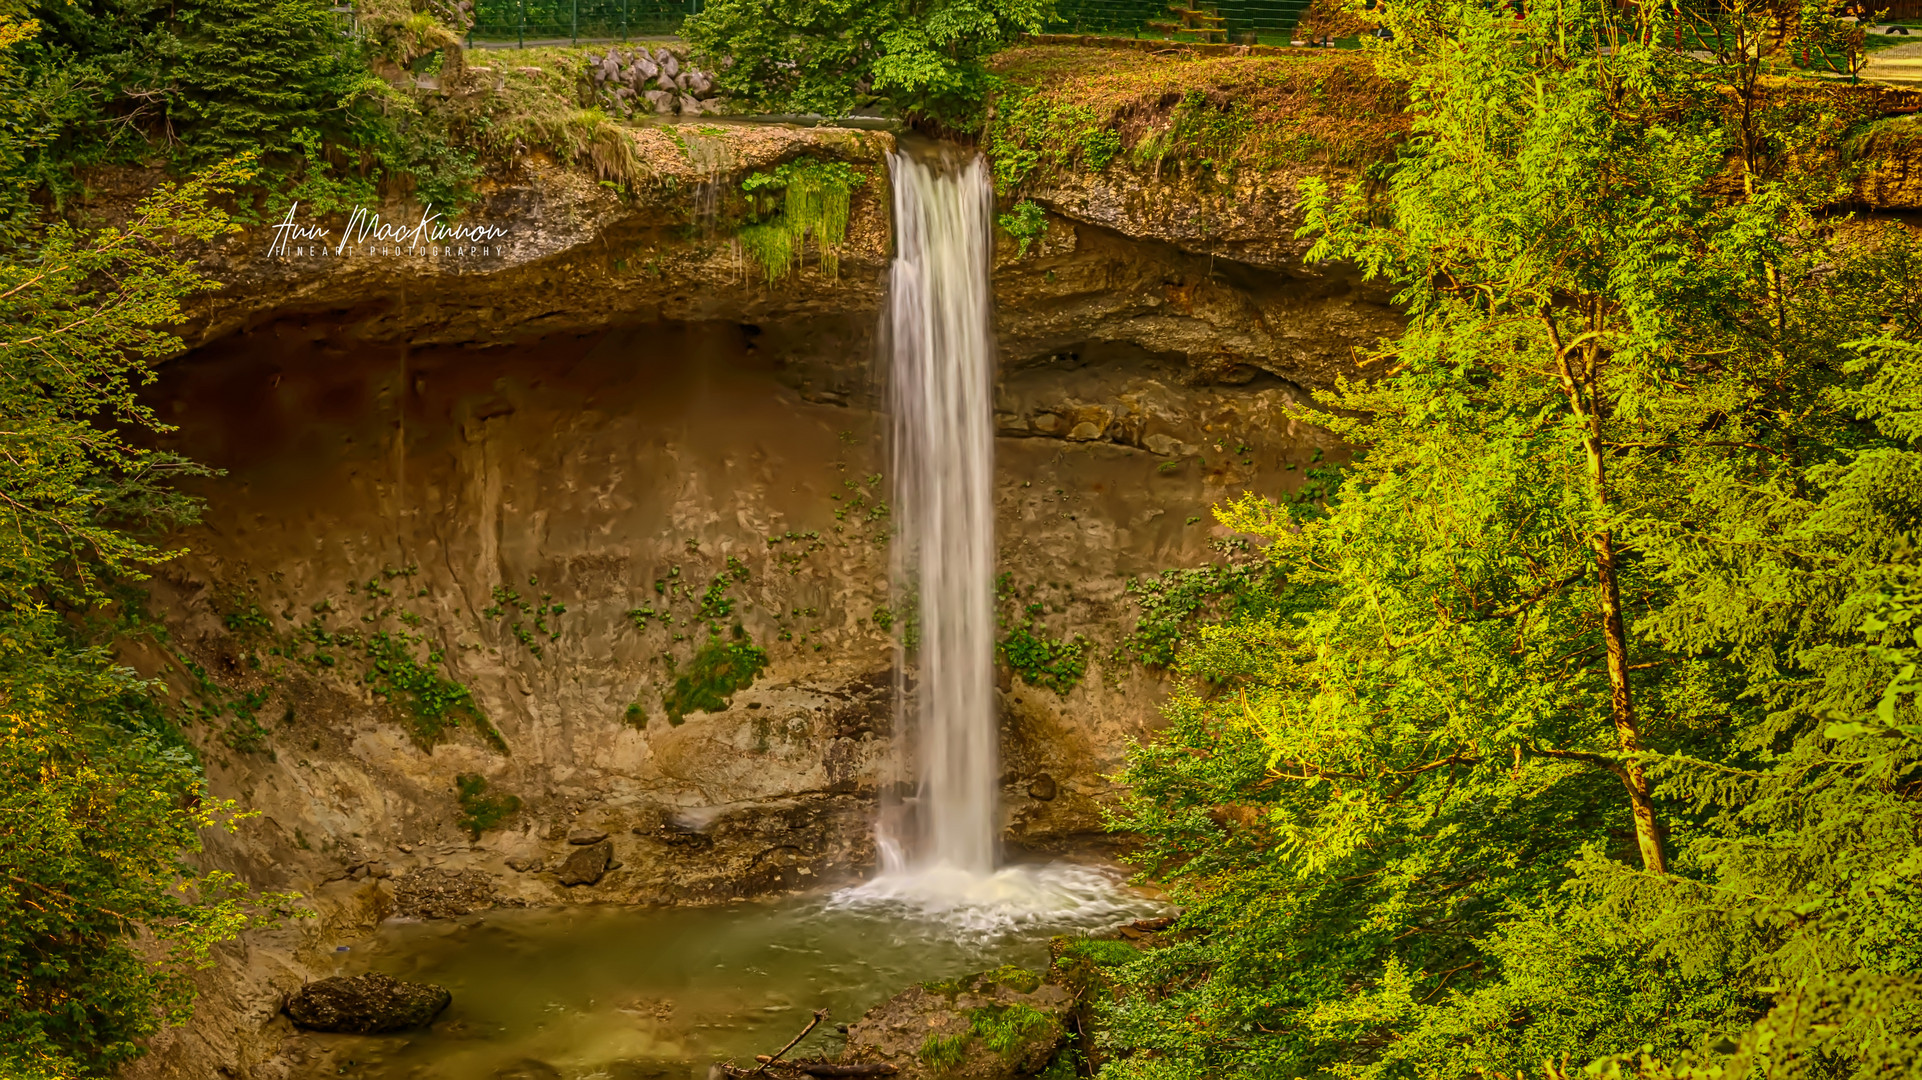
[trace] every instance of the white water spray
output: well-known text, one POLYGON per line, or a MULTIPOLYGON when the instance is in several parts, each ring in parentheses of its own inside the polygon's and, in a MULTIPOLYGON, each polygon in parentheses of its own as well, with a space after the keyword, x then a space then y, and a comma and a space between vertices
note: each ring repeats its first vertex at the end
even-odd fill
POLYGON ((905 151, 891 155, 897 254, 892 269, 888 318, 888 403, 892 420, 894 506, 899 532, 894 546, 895 580, 905 622, 916 628, 914 691, 897 685, 898 712, 915 781, 911 812, 886 815, 878 831, 883 873, 867 884, 836 894, 835 904, 889 906, 942 919, 962 932, 992 933, 1038 923, 1091 926, 1138 914, 1145 905, 1118 891, 1114 875, 1082 865, 996 868, 999 807, 997 710, 994 689, 994 569, 992 401, 995 363, 990 275, 993 241, 993 189, 984 160, 976 156, 959 167, 921 161, 905 151))

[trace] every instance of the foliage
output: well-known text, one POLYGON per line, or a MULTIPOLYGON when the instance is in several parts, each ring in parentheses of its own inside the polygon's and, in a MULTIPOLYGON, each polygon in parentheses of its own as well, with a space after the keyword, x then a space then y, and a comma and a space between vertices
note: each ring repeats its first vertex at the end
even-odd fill
POLYGON ((45 598, 80 603, 101 601, 106 578, 138 575, 137 567, 162 557, 154 545, 123 526, 130 521, 162 526, 192 519, 195 504, 166 486, 174 477, 204 472, 176 455, 139 444, 133 432, 169 430, 137 395, 154 374, 128 356, 167 355, 179 342, 162 328, 179 318, 179 299, 209 284, 179 250, 231 232, 225 217, 208 211, 205 200, 247 175, 242 169, 228 165, 181 185, 164 187, 142 202, 126 225, 90 233, 56 225, 18 259, 0 263, 0 354, 7 377, 0 384, 0 412, 8 421, 0 440, 0 527, 15 540, 0 551, 0 605, 20 609, 45 598))
POLYGON ((678 726, 688 714, 724 710, 734 693, 750 686, 769 661, 766 651, 746 641, 726 641, 718 635, 710 637, 694 655, 685 673, 678 676, 672 687, 663 694, 663 704, 670 724, 678 726))
MULTIPOLYGON (((538 660, 545 657, 544 642, 551 643, 560 639, 558 624, 550 625, 549 617, 556 618, 566 612, 566 606, 555 601, 551 593, 542 593, 536 602, 531 603, 514 588, 504 585, 496 585, 492 592, 493 603, 480 612, 485 619, 505 619, 511 635, 538 660), (531 622, 522 621, 528 615, 532 616, 531 622)), ((528 583, 530 588, 538 588, 538 578, 530 576, 528 583)), ((629 612, 640 622, 635 613, 629 612)))
POLYGON ((402 703, 418 744, 431 748, 463 715, 472 721, 484 739, 498 751, 506 752, 505 743, 480 710, 468 687, 442 675, 439 669, 446 661, 440 649, 427 644, 424 662, 416 657, 416 649, 426 643, 419 636, 403 631, 380 631, 367 636, 363 646, 368 666, 366 681, 376 696, 402 703))
POLYGON ((1392 5, 1384 73, 1409 80, 1416 132, 1398 160, 1338 202, 1311 191, 1317 258, 1346 258, 1400 286, 1410 328, 1302 418, 1357 447, 1338 489, 1303 506, 1244 496, 1217 509, 1222 524, 1264 542, 1267 568, 1233 609, 1181 640, 1168 730, 1131 752, 1119 825, 1146 838, 1140 861, 1186 910, 1167 943, 1114 970, 1119 990, 1104 1006, 1109 1077, 1515 1075, 1601 1056, 1608 1075, 1906 1076, 1922 1026, 1922 955, 1909 945, 1922 927, 1917 679, 1922 471, 1922 252, 1901 232, 1813 217, 1836 180, 1795 155, 1808 113, 1742 105, 1740 74, 1653 44, 1669 38, 1659 13, 1570 0, 1512 11, 1441 2, 1392 5))
POLYGON ((0 250, 18 239, 32 222, 33 208, 30 200, 35 185, 29 159, 56 135, 34 106, 28 75, 19 62, 14 48, 33 38, 39 30, 39 23, 0 16, 0 250))
POLYGON ((487 795, 488 780, 477 774, 463 774, 456 777, 456 792, 461 814, 458 824, 473 840, 478 841, 482 833, 498 827, 521 810, 521 800, 513 794, 487 795))
POLYGON ((1079 636, 1070 640, 1053 639, 1036 633, 1030 626, 1017 625, 1009 629, 997 644, 1001 657, 1015 673, 1030 684, 1047 688, 1065 696, 1085 676, 1088 642, 1079 636))
MULTIPOLYGON (((178 320, 180 299, 207 284, 193 269, 192 251, 231 230, 227 218, 208 204, 246 172, 225 165, 180 185, 161 186, 118 227, 89 232, 61 226, 41 231, 15 216, 0 273, 0 522, 10 539, 0 550, 0 986, 0 1074, 33 1078, 104 1075, 140 1053, 138 1040, 187 1015, 193 1000, 192 972, 209 965, 211 948, 262 917, 232 874, 182 865, 208 828, 233 827, 234 806, 207 797, 196 757, 160 710, 154 688, 117 663, 106 644, 125 585, 172 554, 155 544, 156 531, 191 520, 197 507, 167 485, 196 467, 145 444, 165 427, 137 395, 152 375, 147 363, 178 348, 165 327, 178 320)), ((0 165, 17 170, 41 136, 31 128, 0 121, 0 165)), ((258 898, 278 907, 286 897, 258 898)))
POLYGON ((1085 677, 1089 644, 1084 637, 1058 638, 1051 636, 1041 621, 1048 605, 1042 600, 1034 598, 1035 588, 1031 586, 1026 590, 1029 602, 1023 605, 1009 574, 1002 573, 996 581, 997 622, 1005 631, 997 642, 997 652, 1002 660, 1028 684, 1045 687, 1065 696, 1085 677))
POLYGON ((492 170, 513 169, 542 152, 584 168, 597 178, 633 190, 653 180, 652 171, 636 147, 633 132, 590 101, 583 101, 578 77, 590 50, 584 48, 532 48, 516 51, 513 65, 503 65, 491 74, 495 85, 491 93, 468 94, 422 107, 421 125, 443 125, 448 135, 441 145, 454 144, 473 154, 475 163, 492 170))
POLYGON ((287 653, 318 667, 335 667, 338 657, 332 649, 359 654, 364 666, 358 680, 401 712, 417 745, 428 750, 443 740, 464 718, 473 724, 477 734, 497 752, 508 753, 504 739, 480 709, 469 687, 441 673, 447 662, 442 650, 423 636, 404 629, 392 630, 377 625, 367 633, 352 627, 339 631, 327 631, 319 614, 302 629, 287 653), (298 652, 299 643, 311 647, 305 655, 298 652))
POLYGON ((1162 570, 1157 576, 1129 578, 1125 588, 1139 609, 1135 628, 1117 652, 1147 666, 1168 667, 1175 662, 1179 646, 1206 614, 1247 616, 1267 599, 1273 568, 1259 562, 1162 570))
POLYGON ((856 109, 888 109, 948 122, 963 121, 974 110, 991 81, 984 59, 1017 34, 1038 32, 1052 7, 1044 0, 744 0, 712 0, 685 22, 682 33, 731 96, 763 109, 842 116, 856 109))
POLYGON ((304 130, 345 138, 358 118, 353 107, 362 99, 377 99, 385 88, 355 53, 326 6, 309 0, 189 0, 174 7, 169 20, 155 28, 148 47, 153 50, 154 70, 139 73, 165 87, 164 122, 179 141, 184 162, 195 166, 241 154, 292 155, 299 153, 297 141, 304 130))
POLYGON ((1061 958, 1071 960, 1084 960, 1099 967, 1110 967, 1122 965, 1139 959, 1141 951, 1125 941, 1110 939, 1088 938, 1071 942, 1060 953, 1061 958))
POLYGON ((831 276, 838 275, 839 254, 846 238, 852 191, 866 184, 867 174, 845 162, 804 160, 782 164, 770 172, 753 172, 742 182, 742 190, 753 197, 757 210, 766 213, 765 204, 777 191, 783 196, 779 213, 743 226, 737 234, 738 242, 764 273, 770 285, 788 275, 800 263, 805 240, 813 237, 823 269, 831 276))
POLYGON ((1033 242, 1045 236, 1048 230, 1048 223, 1045 210, 1032 200, 1022 200, 1016 204, 1010 212, 998 216, 997 224, 1017 242, 1017 257, 1025 256, 1033 242))
POLYGON ((57 617, 16 607, 0 621, 0 811, 7 821, 0 838, 0 973, 8 989, 0 1016, 0 1072, 10 1076, 101 1075, 139 1054, 137 1040, 187 1015, 193 1001, 192 970, 211 966, 210 948, 254 922, 242 883, 223 870, 202 872, 179 864, 180 855, 200 850, 200 830, 233 825, 234 804, 206 798, 200 768, 175 735, 153 727, 154 712, 144 704, 148 689, 100 649, 75 649, 57 617), (129 933, 139 927, 165 946, 157 964, 129 933))

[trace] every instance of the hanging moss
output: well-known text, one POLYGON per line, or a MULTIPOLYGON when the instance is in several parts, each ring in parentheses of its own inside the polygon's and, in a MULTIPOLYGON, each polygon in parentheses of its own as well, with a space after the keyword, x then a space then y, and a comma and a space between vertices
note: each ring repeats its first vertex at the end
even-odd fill
POLYGON ((772 215, 744 226, 736 236, 744 254, 762 270, 770 285, 789 275, 801 260, 805 243, 811 236, 820 255, 821 266, 832 276, 838 276, 839 255, 846 238, 853 189, 866 185, 867 175, 848 163, 804 160, 783 164, 768 172, 757 172, 748 176, 741 186, 759 208, 765 206, 772 215), (782 197, 778 211, 771 209, 775 195, 782 197))

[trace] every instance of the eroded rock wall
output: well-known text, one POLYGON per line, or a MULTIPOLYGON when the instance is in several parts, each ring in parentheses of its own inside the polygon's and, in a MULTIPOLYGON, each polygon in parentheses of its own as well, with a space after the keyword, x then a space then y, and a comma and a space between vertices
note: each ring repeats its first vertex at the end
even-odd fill
MULTIPOLYGON (((196 349, 166 364, 152 398, 184 454, 223 471, 198 483, 209 510, 151 584, 149 606, 166 633, 128 646, 128 660, 165 680, 194 721, 214 792, 255 813, 206 855, 261 887, 303 892, 316 916, 228 947, 192 1026, 163 1034, 129 1076, 280 1076, 289 1068, 278 1002, 387 916, 453 917, 497 905, 713 902, 853 881, 870 871, 876 801, 893 779, 896 642, 906 628, 888 585, 888 483, 874 360, 888 244, 883 181, 860 193, 838 275, 809 262, 773 285, 747 272, 729 239, 678 204, 641 208, 535 166, 518 186, 493 190, 484 212, 509 222, 525 206, 541 224, 497 266, 459 269, 400 260, 276 263, 238 240, 223 265, 232 289, 202 313, 196 349), (766 651, 766 668, 733 694, 717 692, 700 656, 708 642, 766 651)), ((1285 492, 1335 443, 1286 411, 1395 321, 1384 299, 1341 275, 1243 263, 1058 213, 1035 248, 998 250, 997 502, 1005 619, 1056 640, 1087 639, 1085 677, 1061 690, 1000 670, 1005 843, 1014 854, 1079 850, 1101 839, 1100 807, 1127 743, 1155 726, 1166 678, 1122 650, 1135 618, 1129 579, 1237 555, 1207 507, 1242 491, 1285 492)), ((704 183, 807 153, 878 166, 888 138, 775 129, 716 155, 704 183)))

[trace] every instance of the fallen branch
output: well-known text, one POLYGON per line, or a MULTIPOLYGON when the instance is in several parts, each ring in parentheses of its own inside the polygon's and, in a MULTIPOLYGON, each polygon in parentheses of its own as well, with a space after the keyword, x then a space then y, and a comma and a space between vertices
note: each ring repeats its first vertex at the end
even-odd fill
POLYGON ((747 1075, 751 1076, 761 1074, 803 1039, 828 1016, 828 1010, 824 1008, 815 1010, 811 1022, 787 1044, 774 1054, 770 1056, 757 1055, 758 1067, 747 1075))

